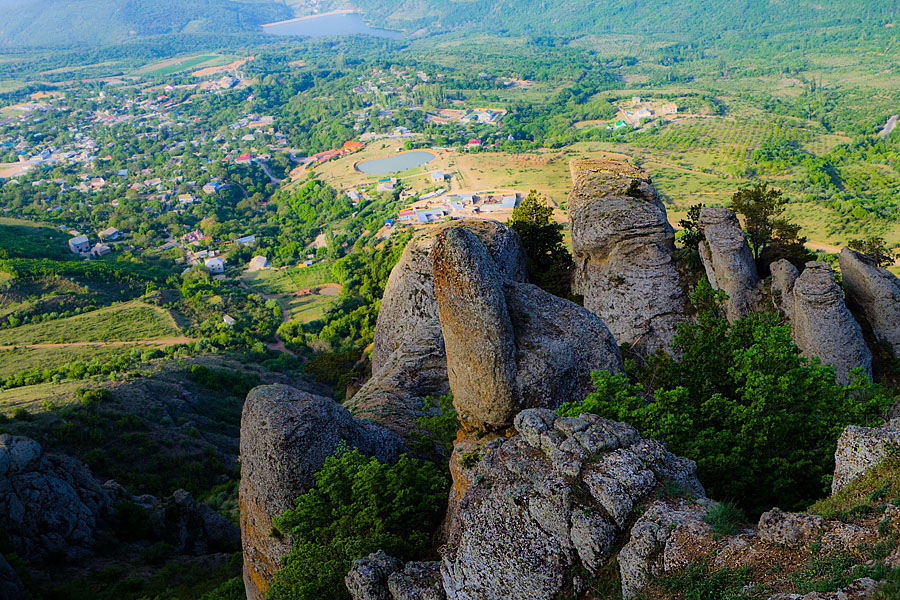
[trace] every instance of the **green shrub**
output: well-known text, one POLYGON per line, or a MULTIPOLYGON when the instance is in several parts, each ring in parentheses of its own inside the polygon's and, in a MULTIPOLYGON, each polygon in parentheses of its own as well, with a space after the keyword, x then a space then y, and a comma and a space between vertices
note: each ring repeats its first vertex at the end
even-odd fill
POLYGON ((581 403, 566 403, 558 414, 573 417, 586 411, 636 426, 644 436, 663 440, 672 452, 697 461, 698 475, 712 497, 736 498, 747 512, 756 515, 776 504, 790 510, 804 507, 827 491, 834 468, 833 457, 838 437, 848 424, 875 424, 894 399, 859 373, 848 387, 836 384, 834 369, 800 356, 800 350, 792 343, 789 326, 781 325, 775 315, 755 314, 729 324, 720 305, 723 295, 714 293, 704 278, 692 298, 699 311, 698 322, 680 327, 674 345, 681 355, 679 362, 665 355, 654 356, 646 366, 631 368, 631 379, 624 374, 594 373, 595 391, 581 403), (653 382, 654 391, 647 391, 639 381, 653 382))
POLYGON ((174 549, 172 545, 162 541, 154 544, 145 550, 142 556, 144 561, 153 565, 161 565, 174 556, 174 549))
POLYGON ((685 569, 654 578, 650 581, 669 594, 674 594, 681 600, 736 600, 747 597, 742 593, 742 588, 749 583, 750 568, 712 570, 705 561, 696 561, 688 565, 685 569))
POLYGON ((26 421, 31 419, 31 415, 27 409, 22 407, 16 408, 13 412, 13 418, 17 420, 26 421))
POLYGON ((431 396, 426 399, 421 410, 427 411, 437 407, 441 410, 434 416, 416 418, 415 424, 423 429, 420 431, 412 431, 410 434, 412 451, 421 454, 433 451, 435 447, 449 454, 452 450, 459 426, 457 414, 452 404, 452 393, 434 400, 431 396))
POLYGON ((705 522, 713 526, 713 529, 716 534, 729 536, 737 534, 742 524, 746 522, 746 517, 742 509, 735 504, 729 501, 725 501, 716 504, 710 508, 704 519, 705 522))
POLYGON ((393 466, 366 457, 355 450, 327 458, 323 468, 316 476, 316 487, 296 500, 296 507, 274 521, 279 531, 293 536, 294 544, 283 569, 277 572, 267 600, 349 599, 343 580, 353 561, 380 549, 400 559, 420 557, 429 551, 431 534, 438 528, 445 511, 448 488, 447 473, 430 463, 422 463, 404 456, 393 466))

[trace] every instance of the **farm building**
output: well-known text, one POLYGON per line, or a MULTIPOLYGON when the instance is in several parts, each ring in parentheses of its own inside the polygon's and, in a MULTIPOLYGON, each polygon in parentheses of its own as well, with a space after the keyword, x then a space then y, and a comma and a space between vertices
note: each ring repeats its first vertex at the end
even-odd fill
POLYGON ((246 246, 256 246, 256 240, 255 235, 249 235, 237 239, 236 242, 241 245, 246 246))
POLYGON ((387 182, 379 183, 376 189, 377 192, 393 192, 395 188, 395 184, 389 181, 387 182))
POLYGON ((236 321, 234 321, 236 320, 227 314, 223 316, 223 322, 230 327, 235 325, 236 321))
POLYGON ((431 175, 431 181, 437 183, 442 183, 445 179, 445 174, 442 170, 431 171, 430 177, 431 175))
POLYGON ((264 256, 256 256, 250 261, 248 266, 248 270, 253 271, 265 269, 268 267, 268 259, 264 256))
POLYGON ((98 243, 91 249, 90 253, 93 258, 99 258, 108 254, 112 251, 109 246, 102 243, 98 243))

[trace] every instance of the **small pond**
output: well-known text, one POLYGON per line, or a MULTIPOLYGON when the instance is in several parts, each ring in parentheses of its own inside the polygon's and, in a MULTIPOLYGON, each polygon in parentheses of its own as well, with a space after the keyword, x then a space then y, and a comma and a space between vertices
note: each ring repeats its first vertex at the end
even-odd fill
POLYGON ((362 34, 378 37, 399 39, 404 36, 402 32, 384 29, 372 28, 365 22, 360 14, 354 13, 332 13, 296 19, 262 26, 265 33, 274 35, 315 37, 362 34))
POLYGON ((356 165, 357 169, 362 172, 375 175, 386 174, 404 171, 426 164, 437 158, 432 152, 419 150, 401 153, 385 158, 362 161, 356 165))

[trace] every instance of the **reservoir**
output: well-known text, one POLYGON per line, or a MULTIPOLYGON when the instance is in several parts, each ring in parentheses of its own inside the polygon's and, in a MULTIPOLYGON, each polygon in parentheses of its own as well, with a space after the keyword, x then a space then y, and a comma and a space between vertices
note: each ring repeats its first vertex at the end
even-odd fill
POLYGON ((360 171, 369 174, 378 175, 399 172, 411 169, 425 164, 435 159, 435 155, 427 151, 411 151, 380 159, 369 160, 358 163, 355 167, 360 171))
POLYGON ((360 14, 355 12, 337 12, 326 14, 299 18, 281 22, 262 25, 264 33, 275 35, 316 37, 328 36, 361 34, 379 37, 397 39, 403 37, 403 32, 384 29, 372 28, 365 22, 360 14))

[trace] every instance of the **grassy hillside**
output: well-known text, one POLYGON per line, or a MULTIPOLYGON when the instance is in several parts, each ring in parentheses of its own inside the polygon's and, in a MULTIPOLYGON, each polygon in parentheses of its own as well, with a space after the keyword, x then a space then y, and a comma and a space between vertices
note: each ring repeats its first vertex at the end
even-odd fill
POLYGON ((124 2, 116 0, 0 0, 0 13, 4 14, 0 26, 0 47, 33 46, 60 46, 78 44, 110 43, 139 36, 207 32, 230 33, 257 31, 262 23, 292 17, 292 11, 281 3, 269 0, 131 0, 124 2))
POLYGON ((141 303, 130 303, 116 305, 68 318, 52 320, 34 324, 28 324, 0 331, 0 345, 45 344, 88 342, 105 342, 151 340, 177 337, 179 333, 170 315, 161 309, 141 303))
POLYGON ((369 17, 392 26, 401 26, 412 31, 426 26, 430 32, 474 28, 481 32, 575 36, 615 33, 668 34, 687 41, 709 40, 722 37, 738 40, 749 32, 755 35, 783 31, 812 34, 822 27, 845 27, 859 33, 863 24, 870 30, 891 22, 896 3, 886 0, 825 0, 821 2, 772 3, 749 0, 730 2, 719 0, 611 0, 603 2, 588 2, 583 0, 508 0, 501 2, 481 0, 360 0, 354 3, 369 17))

